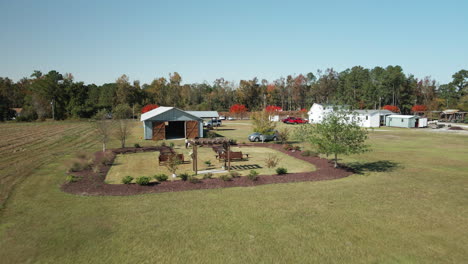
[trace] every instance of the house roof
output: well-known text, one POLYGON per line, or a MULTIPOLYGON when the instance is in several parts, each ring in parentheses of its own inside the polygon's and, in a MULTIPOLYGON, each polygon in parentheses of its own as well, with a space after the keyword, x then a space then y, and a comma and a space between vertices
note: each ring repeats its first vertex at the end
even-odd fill
POLYGON ((410 115, 390 115, 387 117, 396 118, 408 119, 413 118, 419 118, 418 116, 410 115))
POLYGON ((388 110, 355 110, 353 111, 359 114, 365 114, 372 115, 377 113, 381 115, 391 115, 394 113, 388 110))
POLYGON ((186 111, 186 113, 188 113, 197 117, 202 118, 217 118, 219 117, 219 113, 216 111, 186 111))
POLYGON ((442 112, 445 114, 453 114, 459 112, 459 110, 457 109, 447 109, 442 112))
POLYGON ((200 118, 180 109, 173 107, 169 107, 161 106, 157 108, 149 111, 141 115, 141 121, 144 121, 162 114, 169 111, 175 110, 180 111, 193 118, 193 119, 200 120, 200 118))

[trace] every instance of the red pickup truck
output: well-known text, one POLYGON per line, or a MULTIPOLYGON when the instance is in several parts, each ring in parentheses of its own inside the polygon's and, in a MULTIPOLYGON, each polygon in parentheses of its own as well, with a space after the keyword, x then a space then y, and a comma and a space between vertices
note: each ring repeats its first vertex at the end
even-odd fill
POLYGON ((289 117, 287 118, 282 120, 283 123, 290 124, 303 124, 307 123, 307 121, 301 118, 289 117))

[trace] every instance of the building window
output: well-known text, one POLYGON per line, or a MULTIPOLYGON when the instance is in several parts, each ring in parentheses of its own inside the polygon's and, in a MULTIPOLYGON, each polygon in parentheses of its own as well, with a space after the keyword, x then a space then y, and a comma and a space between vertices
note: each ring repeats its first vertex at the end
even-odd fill
POLYGON ((402 122, 405 120, 401 119, 401 123, 402 122))

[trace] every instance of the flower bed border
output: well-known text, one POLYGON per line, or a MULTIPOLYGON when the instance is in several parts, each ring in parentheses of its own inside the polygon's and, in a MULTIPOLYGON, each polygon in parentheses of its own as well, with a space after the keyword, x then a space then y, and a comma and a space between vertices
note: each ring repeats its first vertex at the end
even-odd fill
MULTIPOLYGON (((142 186, 135 184, 106 184, 105 181, 106 176, 112 165, 103 165, 98 173, 90 169, 78 172, 69 173, 79 178, 77 182, 71 182, 63 184, 60 188, 65 192, 80 195, 103 196, 123 196, 150 193, 172 192, 192 190, 255 186, 268 184, 296 182, 332 180, 346 177, 354 173, 350 169, 342 168, 334 168, 332 163, 329 160, 317 157, 313 157, 301 156, 301 151, 285 151, 280 144, 239 144, 240 147, 265 147, 270 148, 315 165, 316 170, 312 172, 292 173, 281 175, 260 175, 256 181, 253 181, 244 176, 232 179, 231 181, 224 181, 217 178, 200 180, 197 184, 186 181, 169 181, 158 183, 153 183, 147 186, 142 186)), ((156 151, 160 151, 168 146, 158 146, 156 147, 128 148, 113 149, 109 150, 112 154, 112 162, 118 154, 123 154, 156 151)), ((95 162, 100 163, 103 158, 103 152, 95 152, 95 162)))

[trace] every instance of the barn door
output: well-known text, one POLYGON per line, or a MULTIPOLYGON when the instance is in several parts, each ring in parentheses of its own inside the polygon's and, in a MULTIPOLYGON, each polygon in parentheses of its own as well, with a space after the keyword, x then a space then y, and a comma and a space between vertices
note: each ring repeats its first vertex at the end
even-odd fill
POLYGON ((186 137, 188 138, 192 138, 199 137, 198 129, 199 123, 198 121, 186 121, 186 137))
POLYGON ((153 134, 152 139, 155 140, 160 140, 165 139, 165 122, 153 122, 153 134))

